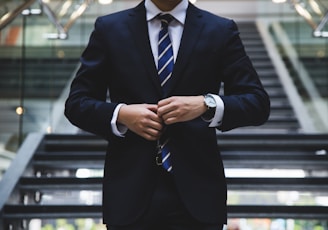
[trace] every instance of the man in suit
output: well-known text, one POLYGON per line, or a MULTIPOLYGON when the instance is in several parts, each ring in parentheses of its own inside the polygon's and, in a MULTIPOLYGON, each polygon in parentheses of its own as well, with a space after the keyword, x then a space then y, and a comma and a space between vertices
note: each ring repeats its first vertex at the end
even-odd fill
POLYGON ((103 193, 103 219, 109 230, 208 230, 221 229, 227 218, 226 207, 226 185, 223 166, 217 142, 216 130, 227 131, 238 127, 263 124, 269 116, 270 104, 268 97, 249 58, 246 54, 235 23, 231 20, 223 18, 197 8, 186 0, 144 0, 134 8, 98 18, 88 44, 81 58, 81 66, 72 84, 70 94, 66 103, 65 114, 72 123, 82 129, 105 138, 109 141, 104 170, 103 193), (165 26, 169 39, 165 52, 158 45, 161 31, 165 26), (161 70, 172 64, 173 71, 168 71, 167 81, 160 80, 161 70), (162 53, 172 53, 161 68, 162 53), (219 96, 220 86, 224 84, 224 95, 219 96), (162 155, 168 148, 167 155, 162 155))

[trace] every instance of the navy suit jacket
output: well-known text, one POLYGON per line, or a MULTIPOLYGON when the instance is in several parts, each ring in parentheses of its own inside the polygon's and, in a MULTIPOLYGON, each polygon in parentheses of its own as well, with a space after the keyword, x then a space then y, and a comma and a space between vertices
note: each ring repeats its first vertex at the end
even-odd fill
MULTIPOLYGON (((180 47, 172 76, 174 82, 168 94, 163 96, 161 90, 148 36, 148 30, 144 2, 141 2, 137 7, 98 18, 88 44, 81 58, 81 66, 72 84, 70 94, 66 102, 65 114, 72 123, 80 128, 105 138, 109 142, 105 162, 103 188, 103 222, 115 225, 131 223, 141 216, 149 203, 157 177, 155 160, 156 142, 146 140, 129 130, 123 138, 113 134, 110 123, 114 110, 118 103, 134 104, 139 103, 155 104, 164 97, 177 96, 202 95, 208 93, 218 94, 221 86, 224 85, 224 93, 221 97, 225 107, 222 123, 218 129, 225 131, 238 127, 263 124, 269 116, 269 99, 249 58, 246 54, 235 23, 229 20, 199 9, 189 3, 180 47)), ((225 223, 227 218, 226 209, 226 185, 223 165, 220 154, 215 128, 210 128, 200 117, 191 121, 178 123, 167 127, 170 137, 170 148, 172 155, 173 175, 179 194, 189 212, 198 220, 211 223, 225 223)))

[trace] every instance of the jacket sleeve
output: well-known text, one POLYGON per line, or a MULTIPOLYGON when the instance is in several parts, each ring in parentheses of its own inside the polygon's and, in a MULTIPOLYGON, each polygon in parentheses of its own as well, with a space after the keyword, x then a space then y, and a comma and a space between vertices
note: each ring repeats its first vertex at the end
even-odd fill
POLYGON ((224 104, 224 113, 221 125, 219 129, 222 131, 227 131, 237 127, 250 126, 255 126, 260 125, 267 121, 270 111, 270 102, 268 94, 263 87, 258 75, 245 51, 244 47, 240 38, 237 26, 232 20, 230 25, 227 38, 225 42, 225 46, 224 55, 225 57, 223 65, 224 67, 223 71, 224 95, 221 97, 224 104))
POLYGON ((109 77, 105 75, 110 67, 106 65, 106 59, 105 46, 106 44, 103 38, 103 33, 102 22, 99 17, 96 21, 94 30, 91 35, 89 42, 81 57, 81 65, 71 85, 70 92, 65 104, 65 115, 72 124, 84 130, 95 134, 109 140, 110 136, 114 136, 112 132, 110 123, 114 110, 117 105, 116 103, 111 103, 106 101, 107 98, 109 77))

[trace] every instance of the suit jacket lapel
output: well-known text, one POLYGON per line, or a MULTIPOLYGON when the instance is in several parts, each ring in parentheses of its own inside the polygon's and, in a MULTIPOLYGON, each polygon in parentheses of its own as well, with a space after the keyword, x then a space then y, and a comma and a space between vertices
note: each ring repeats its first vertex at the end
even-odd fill
POLYGON ((181 79, 182 73, 186 67, 187 64, 192 55, 192 53, 201 33, 204 24, 202 20, 200 20, 202 16, 201 12, 193 4, 189 4, 187 11, 186 19, 179 49, 176 62, 174 68, 172 75, 172 86, 171 90, 173 90, 175 85, 178 83, 179 79, 181 79))
POLYGON ((142 58, 143 63, 149 74, 148 75, 154 86, 158 92, 160 97, 161 97, 162 92, 155 63, 154 64, 154 59, 149 40, 148 31, 148 27, 146 19, 146 11, 144 5, 144 0, 134 9, 130 15, 131 19, 128 23, 129 24, 129 28, 132 32, 131 38, 135 40, 136 44, 136 47, 140 53, 142 58))

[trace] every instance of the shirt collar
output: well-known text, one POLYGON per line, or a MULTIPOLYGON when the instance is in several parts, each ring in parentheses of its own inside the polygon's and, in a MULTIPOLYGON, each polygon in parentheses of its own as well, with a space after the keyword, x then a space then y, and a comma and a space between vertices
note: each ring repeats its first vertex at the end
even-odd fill
POLYGON ((151 0, 145 0, 146 15, 147 21, 149 21, 155 18, 158 14, 163 13, 167 13, 171 14, 174 18, 182 24, 184 24, 186 16, 186 12, 188 7, 188 0, 183 0, 172 10, 167 12, 163 12, 159 9, 157 7, 151 0))

